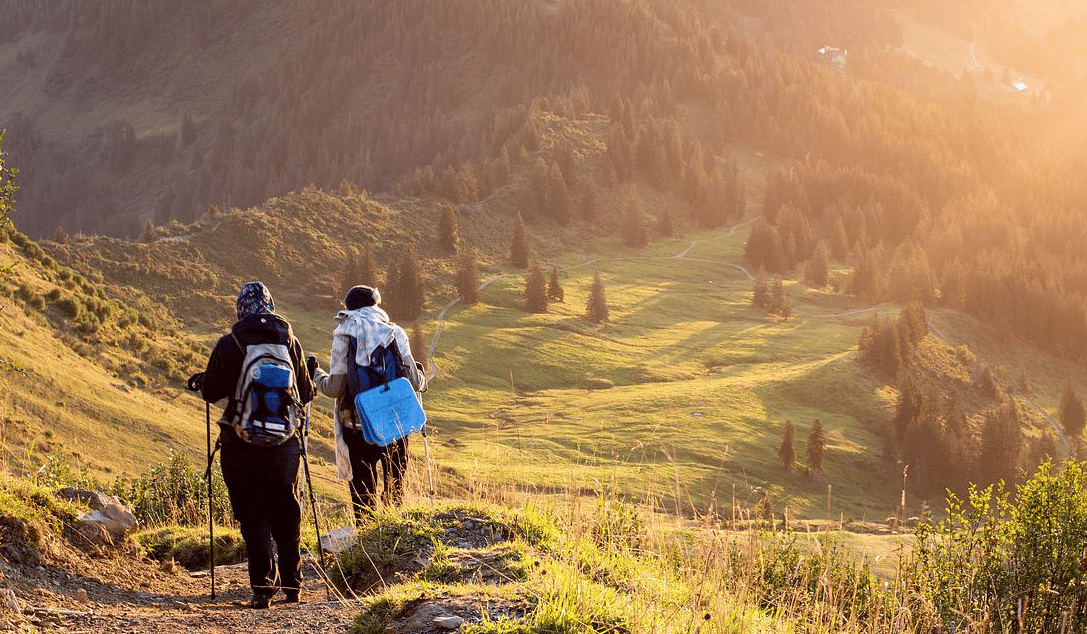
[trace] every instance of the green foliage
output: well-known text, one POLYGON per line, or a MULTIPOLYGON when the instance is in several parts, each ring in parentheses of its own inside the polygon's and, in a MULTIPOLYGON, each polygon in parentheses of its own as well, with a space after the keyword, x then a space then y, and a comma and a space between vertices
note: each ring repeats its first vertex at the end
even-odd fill
POLYGON ((987 412, 982 427, 980 452, 978 458, 978 481, 986 484, 1001 481, 1010 482, 1016 479, 1018 475, 1019 458, 1023 443, 1020 411, 1015 401, 1009 399, 987 412))
POLYGON ((453 208, 449 206, 443 206, 440 214, 437 232, 437 244, 442 251, 448 254, 453 254, 457 253, 460 243, 458 224, 453 208))
POLYGON ((395 318, 409 321, 417 319, 422 313, 425 303, 425 289, 423 284, 421 266, 413 248, 409 246, 404 251, 394 276, 390 276, 388 286, 393 290, 386 299, 383 293, 383 301, 391 316, 395 318))
POLYGON ((795 465, 796 452, 795 445, 795 429, 791 421, 786 421, 782 435, 782 441, 778 451, 778 455, 785 470, 791 470, 795 465))
POLYGON ((564 291, 560 283, 558 271, 557 267, 552 266, 546 292, 548 300, 551 300, 561 302, 564 300, 564 291))
POLYGON ((648 243, 648 234, 646 230, 643 215, 643 208, 641 203, 637 199, 632 197, 627 204, 626 211, 621 229, 623 244, 629 247, 638 248, 645 247, 648 243))
POLYGON ((824 242, 820 240, 817 244, 805 270, 804 278, 805 282, 814 287, 819 288, 825 287, 828 283, 829 279, 829 252, 824 242))
POLYGON ((609 312, 605 294, 604 286, 599 272, 597 270, 594 274, 593 281, 586 304, 586 317, 590 322, 597 323, 607 323, 609 319, 609 312))
POLYGON ((16 176, 20 173, 18 169, 10 167, 5 167, 4 155, 2 149, 4 130, 0 130, 0 230, 6 230, 10 225, 11 221, 9 216, 14 210, 15 201, 14 196, 19 188, 16 182, 16 176))
POLYGON ((362 609, 355 618, 351 630, 352 634, 383 634, 389 625, 403 613, 409 603, 406 598, 385 594, 380 596, 368 598, 363 602, 362 609))
POLYGON ((73 525, 79 514, 75 506, 51 495, 52 488, 32 483, 28 480, 13 478, 5 474, 0 479, 0 553, 10 561, 37 562, 47 537, 59 534, 65 525, 73 525))
POLYGON ((522 215, 518 212, 511 245, 511 251, 510 260, 513 267, 522 269, 527 268, 529 263, 529 246, 527 232, 522 215))
POLYGON ((601 548, 609 550, 626 551, 638 549, 646 542, 646 526, 636 505, 621 498, 614 493, 598 497, 598 504, 588 533, 593 542, 601 548))
POLYGON ((823 427, 820 419, 815 419, 811 430, 807 438, 805 448, 808 468, 814 471, 822 471, 826 449, 827 441, 823 431, 823 427))
POLYGON ((471 249, 466 249, 458 256, 457 285, 458 295, 465 304, 472 305, 478 303, 480 296, 479 288, 480 284, 475 252, 471 249))
POLYGON ((1059 419, 1062 426, 1069 437, 1076 439, 1083 430, 1087 420, 1083 404, 1070 380, 1066 380, 1062 388, 1062 394, 1060 404, 1059 419))
POLYGON ((752 293, 752 305, 774 315, 787 319, 792 315, 792 307, 787 295, 784 290, 784 286, 780 277, 775 276, 768 282, 761 274, 755 278, 752 293))
POLYGON ((966 500, 949 495, 945 518, 936 523, 926 519, 916 531, 918 545, 908 571, 912 589, 931 607, 944 629, 962 629, 971 624, 985 624, 990 631, 1012 631, 1030 633, 1083 631, 1087 624, 1082 598, 1087 587, 1087 573, 1082 564, 1087 548, 1087 464, 1071 460, 1056 468, 1046 461, 1029 481, 1019 487, 1013 500, 1003 486, 970 489, 966 500))
POLYGON ((426 521, 388 511, 378 511, 371 521, 359 529, 356 543, 339 553, 330 576, 339 587, 365 589, 389 572, 410 565, 403 561, 415 557, 418 552, 438 537, 437 529, 426 521))
POLYGON ((756 602, 759 606, 784 616, 794 616, 802 619, 813 618, 824 623, 830 632, 845 628, 850 623, 864 622, 886 607, 881 581, 871 574, 866 564, 855 562, 843 549, 829 541, 813 553, 806 553, 800 544, 797 533, 762 533, 755 536, 757 552, 734 549, 730 553, 733 563, 731 569, 742 573, 739 581, 752 584, 756 602))
MULTIPOLYGON (((179 525, 184 526, 206 526, 208 519, 207 483, 203 473, 198 471, 184 454, 171 451, 168 458, 137 478, 117 480, 112 486, 111 493, 126 501, 143 526, 179 525)), ((218 469, 212 468, 212 495, 216 524, 231 525, 230 505, 225 485, 218 469)))
MULTIPOLYGON (((207 524, 198 527, 170 525, 137 532, 132 537, 139 546, 145 556, 160 561, 174 561, 190 570, 208 569, 211 553, 207 524)), ((247 553, 245 543, 237 529, 218 526, 214 529, 215 545, 215 565, 229 565, 245 561, 247 553)))
POLYGON ((542 313, 547 311, 548 301, 545 277, 539 265, 534 263, 525 281, 524 294, 526 310, 533 313, 542 313))

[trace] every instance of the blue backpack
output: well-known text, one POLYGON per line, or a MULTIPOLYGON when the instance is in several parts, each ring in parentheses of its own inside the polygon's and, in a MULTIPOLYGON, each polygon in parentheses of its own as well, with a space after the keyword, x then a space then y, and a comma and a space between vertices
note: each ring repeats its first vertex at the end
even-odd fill
POLYGON ((349 399, 345 406, 351 413, 344 422, 362 434, 368 444, 384 447, 422 428, 426 420, 422 407, 409 380, 396 341, 392 341, 387 345, 380 345, 371 352, 369 366, 360 366, 356 364, 357 340, 350 336, 347 353, 349 399))

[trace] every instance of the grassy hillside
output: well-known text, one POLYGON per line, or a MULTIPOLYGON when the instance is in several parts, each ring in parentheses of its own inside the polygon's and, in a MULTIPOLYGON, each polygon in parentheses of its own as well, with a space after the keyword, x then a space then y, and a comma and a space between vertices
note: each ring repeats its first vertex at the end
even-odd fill
MULTIPOLYGON (((8 357, 55 385, 64 384, 65 366, 81 368, 72 399, 50 401, 38 381, 16 391, 12 407, 20 428, 34 430, 33 421, 79 419, 49 430, 55 441, 26 431, 12 446, 42 456, 55 447, 96 473, 133 473, 164 458, 168 447, 182 447, 201 462, 203 415, 198 401, 181 390, 184 377, 202 368, 209 347, 231 321, 237 284, 256 277, 268 282, 306 350, 326 359, 347 246, 370 244, 391 264, 403 242, 421 245, 429 301, 422 325, 436 375, 425 401, 431 422, 430 452, 440 492, 455 493, 479 487, 547 492, 614 490, 683 514, 725 519, 771 507, 796 517, 883 521, 898 502, 901 467, 882 458, 885 429, 893 414, 897 391, 860 357, 856 341, 873 312, 896 313, 897 306, 868 307, 859 300, 785 280, 794 315, 783 321, 751 306, 752 274, 742 256, 747 224, 705 232, 680 222, 680 237, 654 237, 647 249, 633 250, 610 234, 542 224, 530 228, 533 251, 541 265, 558 267, 566 298, 539 315, 523 309, 524 272, 506 265, 509 192, 515 183, 463 216, 462 239, 481 253, 482 303, 467 308, 455 302, 452 259, 434 248, 434 228, 441 206, 430 199, 384 199, 307 189, 254 208, 211 215, 192 225, 171 224, 142 242, 82 237, 45 245, 56 260, 32 243, 7 243, 9 257, 20 260, 18 277, 9 283, 20 325, 6 331, 8 357), (83 281, 100 302, 142 307, 156 324, 119 309, 90 335, 61 313, 50 293, 75 275, 57 258, 102 281, 83 281), (816 418, 823 424, 829 442, 823 473, 805 474, 804 441, 816 418), (583 318, 589 285, 598 271, 604 281, 612 320, 597 326, 583 318), (125 446, 130 428, 140 449, 116 461, 80 449, 85 435, 125 446), (784 472, 777 454, 786 420, 796 426, 799 471, 784 472), (114 399, 103 384, 141 387, 114 399), (127 424, 122 412, 130 410, 147 423, 127 424), (49 364, 59 354, 70 363, 49 364)), ((959 313, 938 310, 932 319, 939 332, 926 347, 930 377, 972 395, 971 371, 951 348, 964 343, 1008 385, 1016 374, 1001 343, 979 335, 988 331, 959 313)), ((678 202, 669 194, 618 186, 603 191, 597 202, 602 224, 617 223, 625 201, 637 194, 652 215, 678 202)), ((342 489, 330 477, 330 403, 322 399, 314 407, 314 454, 320 488, 342 501, 342 489)), ((1024 396, 1053 413, 1063 374, 1048 372, 1049 360, 1029 363, 1033 392, 1024 396)), ((770 159, 739 147, 733 156, 748 191, 759 193, 770 159)), ((968 397, 967 412, 977 424, 990 399, 968 397)), ((1035 411, 1028 426, 1043 429, 1042 413, 1035 411)), ((1046 359, 1023 345, 1015 355, 1046 359)), ((26 380, 19 372, 7 371, 3 381, 26 380)), ((421 460, 413 477, 423 493, 421 460)), ((831 276, 840 285, 847 272, 839 268, 831 276)), ((599 155, 581 158, 588 169, 599 155)))

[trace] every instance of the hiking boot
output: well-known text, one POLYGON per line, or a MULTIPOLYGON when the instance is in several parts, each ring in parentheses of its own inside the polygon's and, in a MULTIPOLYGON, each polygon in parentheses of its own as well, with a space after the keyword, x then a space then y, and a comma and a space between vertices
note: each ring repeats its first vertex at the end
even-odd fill
POLYGON ((270 605, 271 597, 263 594, 255 594, 252 598, 248 606, 253 609, 268 609, 270 605))

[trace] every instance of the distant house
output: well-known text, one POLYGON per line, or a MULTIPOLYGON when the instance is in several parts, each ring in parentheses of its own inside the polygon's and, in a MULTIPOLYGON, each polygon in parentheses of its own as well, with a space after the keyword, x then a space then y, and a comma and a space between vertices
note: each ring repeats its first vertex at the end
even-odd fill
POLYGON ((1012 84, 1012 87, 1015 91, 1020 92, 1026 91, 1028 88, 1027 84, 1025 84, 1021 79, 1012 84))
POLYGON ((846 62, 848 51, 839 47, 823 46, 817 50, 820 60, 828 64, 836 66, 840 69, 844 69, 846 62))

